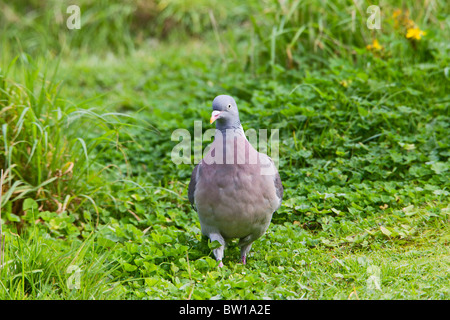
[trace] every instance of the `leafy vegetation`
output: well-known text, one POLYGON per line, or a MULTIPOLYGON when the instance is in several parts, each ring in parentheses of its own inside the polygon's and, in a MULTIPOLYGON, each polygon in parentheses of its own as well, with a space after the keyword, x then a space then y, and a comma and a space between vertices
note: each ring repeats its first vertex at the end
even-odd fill
MULTIPOLYGON (((58 1, 18 1, 1 5, 0 113, 1 215, 3 242, 0 275, 0 298, 5 299, 449 299, 449 194, 449 28, 448 7, 445 2, 380 2, 382 30, 369 30, 366 25, 368 3, 341 1, 291 1, 207 2, 199 0, 186 5, 183 1, 81 1, 81 30, 68 30, 65 24, 67 3, 58 1), (171 159, 173 130, 182 128, 194 134, 194 121, 202 121, 203 132, 209 129, 210 102, 222 92, 236 97, 244 129, 279 129, 280 143, 279 169, 286 195, 265 236, 255 243, 246 266, 240 264, 237 243, 231 243, 224 260, 225 267, 219 270, 211 252, 214 245, 201 236, 199 221, 187 199, 187 187, 194 164, 174 164, 171 159)), ((204 138, 203 149, 211 142, 204 138)))

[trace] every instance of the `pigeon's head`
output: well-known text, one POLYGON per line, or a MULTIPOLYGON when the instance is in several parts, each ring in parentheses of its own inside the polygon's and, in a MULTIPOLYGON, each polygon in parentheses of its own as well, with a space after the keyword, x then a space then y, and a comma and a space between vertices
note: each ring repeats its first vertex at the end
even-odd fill
POLYGON ((239 116, 238 109, 235 100, 231 96, 225 95, 219 95, 213 100, 212 107, 213 109, 210 121, 211 124, 216 121, 216 128, 220 130, 225 129, 238 128, 241 126, 239 116))

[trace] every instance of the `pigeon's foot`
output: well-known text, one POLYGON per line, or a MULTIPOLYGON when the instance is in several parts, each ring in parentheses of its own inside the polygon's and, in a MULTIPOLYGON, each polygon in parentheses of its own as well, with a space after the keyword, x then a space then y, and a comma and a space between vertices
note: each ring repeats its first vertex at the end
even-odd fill
POLYGON ((224 266, 221 260, 220 259, 218 267, 222 268, 224 266))
POLYGON ((246 256, 245 255, 241 257, 241 263, 244 265, 246 265, 246 256))

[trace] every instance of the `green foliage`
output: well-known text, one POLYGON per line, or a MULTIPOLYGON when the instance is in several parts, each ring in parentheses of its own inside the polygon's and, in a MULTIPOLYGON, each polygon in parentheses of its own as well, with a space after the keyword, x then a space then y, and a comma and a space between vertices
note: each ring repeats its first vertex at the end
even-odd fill
MULTIPOLYGON (((370 14, 366 9, 375 3, 368 1, 353 2, 344 0, 336 1, 302 1, 298 0, 288 1, 269 1, 256 2, 260 5, 256 14, 251 17, 254 33, 253 44, 249 51, 249 69, 253 72, 269 71, 274 77, 279 71, 283 72, 287 69, 302 68, 307 65, 317 68, 327 66, 330 58, 341 58, 354 62, 366 62, 365 57, 358 54, 359 49, 371 45, 373 40, 379 40, 382 48, 374 50, 376 54, 386 58, 402 56, 403 63, 420 60, 429 60, 437 48, 427 48, 427 44, 419 43, 406 39, 406 30, 399 26, 394 15, 395 10, 402 10, 421 29, 433 28, 433 17, 441 16, 442 10, 448 11, 448 7, 445 2, 438 1, 433 3, 424 4, 416 2, 396 1, 381 1, 376 4, 380 7, 381 29, 369 29, 366 24, 370 14), (416 51, 414 55, 409 54, 411 47, 416 51)), ((440 33, 430 32, 422 42, 428 42, 430 38, 440 44, 440 33)))
POLYGON ((125 293, 125 289, 118 282, 114 282, 110 275, 116 268, 110 260, 110 253, 96 249, 95 238, 91 237, 83 242, 76 241, 69 245, 63 241, 59 241, 55 238, 50 238, 41 233, 40 229, 35 228, 27 235, 20 236, 11 232, 5 233, 5 262, 0 271, 0 296, 1 300, 10 299, 18 300, 23 299, 90 299, 94 297, 101 299, 118 299, 125 293), (79 280, 76 280, 75 270, 79 270, 79 280), (75 281, 79 281, 79 288, 75 288, 75 281))
POLYGON ((75 4, 67 0, 31 1, 21 0, 8 3, 0 2, 0 27, 4 33, 3 38, 15 48, 21 49, 27 52, 52 51, 68 53, 73 50, 90 52, 109 51, 124 54, 131 52, 137 47, 146 43, 151 37, 164 38, 173 36, 179 39, 184 36, 197 36, 203 34, 205 29, 211 28, 212 18, 219 27, 226 27, 230 23, 243 23, 246 19, 251 5, 235 0, 225 2, 216 0, 212 1, 198 0, 187 2, 183 1, 163 0, 127 0, 123 1, 113 0, 103 0, 97 1, 85 0, 77 1, 76 5, 80 7, 82 29, 67 30, 66 22, 72 13, 67 11, 68 6, 75 4))
MULTIPOLYGON (((120 113, 100 113, 68 102, 58 97, 60 89, 59 84, 52 78, 57 71, 44 67, 45 72, 41 72, 37 62, 24 53, 19 59, 14 59, 10 65, 0 71, 2 86, 0 103, 1 113, 0 160, 5 176, 2 187, 3 191, 1 203, 6 219, 13 222, 20 222, 19 216, 26 212, 30 205, 26 196, 37 200, 40 213, 34 210, 35 218, 42 219, 49 224, 50 229, 67 229, 68 235, 80 233, 72 223, 85 220, 76 212, 85 208, 98 210, 93 196, 99 192, 107 192, 108 185, 101 182, 107 169, 106 165, 98 163, 99 155, 107 148, 121 148, 116 139, 119 131, 126 135, 126 131, 123 127, 132 123, 131 116, 123 115, 125 119, 130 119, 128 123, 122 122, 120 113), (49 79, 48 73, 54 73, 49 79)), ((83 226, 77 225, 82 230, 83 226)))
MULTIPOLYGON (((448 6, 442 1, 428 2, 424 8, 417 2, 381 2, 382 30, 370 31, 365 27, 367 2, 331 1, 291 1, 207 2, 200 0, 186 3, 179 1, 80 1, 83 29, 69 32, 65 26, 65 1, 19 1, 1 5, 2 55, 0 66, 0 159, 6 178, 2 186, 1 220, 5 241, 4 264, 0 269, 0 299, 449 299, 449 274, 449 101, 448 6), (230 243, 221 269, 211 253, 217 244, 201 236, 199 220, 187 201, 187 187, 194 164, 175 165, 169 156, 177 141, 170 140, 173 130, 183 128, 194 134, 194 121, 202 121, 202 132, 208 130, 211 98, 224 92, 236 97, 244 129, 280 129, 280 172, 285 190, 284 204, 273 217, 268 233, 254 244, 246 266, 240 264, 237 242, 230 243), (406 29, 393 16, 396 9, 427 33, 420 40, 406 38, 406 29), (80 287, 73 288, 77 275, 80 287)), ((203 149, 211 142, 203 139, 203 149)))

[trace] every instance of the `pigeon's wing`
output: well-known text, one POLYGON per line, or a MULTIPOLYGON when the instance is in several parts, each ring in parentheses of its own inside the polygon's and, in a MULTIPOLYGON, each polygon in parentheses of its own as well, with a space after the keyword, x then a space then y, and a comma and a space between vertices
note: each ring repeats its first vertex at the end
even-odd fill
POLYGON ((188 188, 188 197, 192 207, 196 212, 197 210, 195 203, 194 195, 197 182, 197 178, 200 165, 200 163, 197 165, 196 165, 192 173, 188 188))
POLYGON ((277 209, 275 210, 278 210, 281 205, 284 191, 280 176, 278 171, 273 160, 268 156, 264 154, 261 154, 262 156, 267 158, 270 162, 271 170, 273 173, 274 180, 273 181, 275 188, 277 197, 279 198, 279 205, 277 209))
POLYGON ((280 207, 281 205, 282 200, 283 196, 283 193, 284 191, 280 176, 278 172, 279 171, 277 171, 274 177, 274 182, 276 190, 276 193, 280 200, 280 207))

